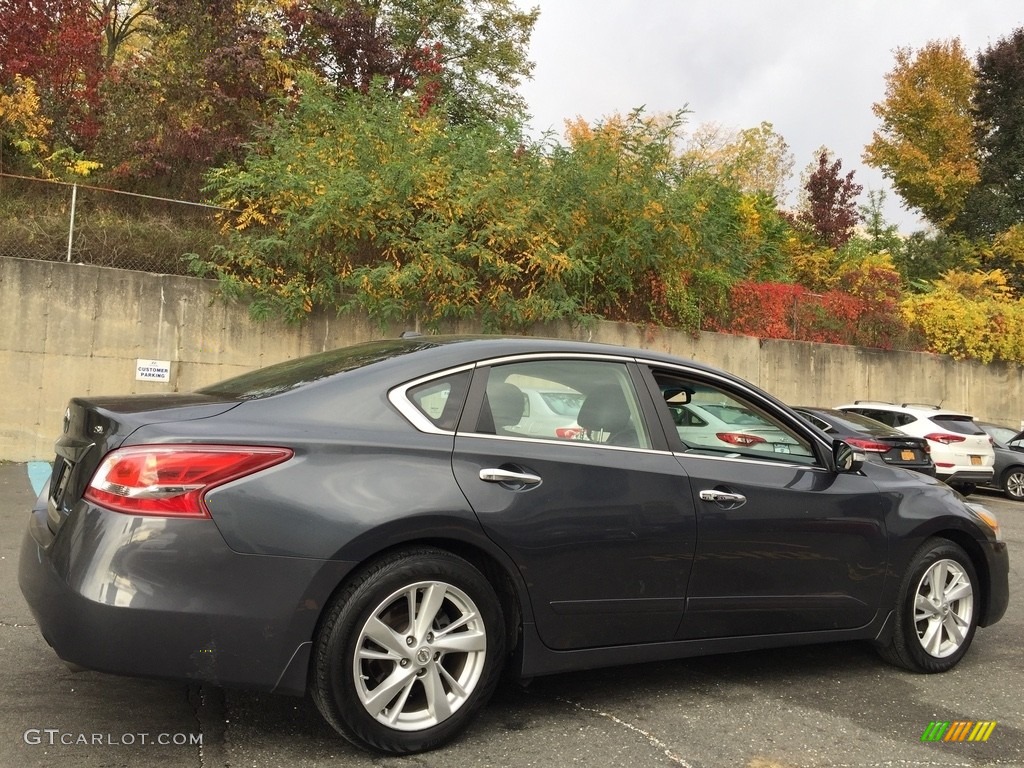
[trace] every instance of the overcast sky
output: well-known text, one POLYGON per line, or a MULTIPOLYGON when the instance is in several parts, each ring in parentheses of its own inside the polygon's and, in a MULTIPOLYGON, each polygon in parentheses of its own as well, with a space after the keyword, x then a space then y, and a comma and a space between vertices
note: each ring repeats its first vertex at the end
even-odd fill
MULTIPOLYGON (((885 96, 885 74, 893 68, 893 51, 900 46, 919 49, 929 41, 959 38, 970 58, 1024 24, 1024 3, 1017 0, 641 0, 517 0, 521 6, 541 8, 530 47, 535 76, 521 88, 533 117, 531 125, 536 136, 550 127, 562 137, 565 119, 581 116, 589 122, 641 106, 653 114, 689 108, 688 127, 710 122, 741 130, 768 120, 789 144, 795 160, 791 191, 799 185, 799 177, 820 145, 828 146, 866 189, 860 202, 867 203, 867 190, 887 187, 881 173, 863 165, 860 158, 878 123, 870 107, 885 96)), ((888 191, 887 217, 907 233, 919 227, 916 216, 904 211, 894 193, 888 191)))

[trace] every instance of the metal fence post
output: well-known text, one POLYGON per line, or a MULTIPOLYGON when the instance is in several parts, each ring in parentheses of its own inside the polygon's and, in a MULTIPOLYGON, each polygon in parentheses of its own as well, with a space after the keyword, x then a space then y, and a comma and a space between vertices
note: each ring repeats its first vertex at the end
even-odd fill
POLYGON ((70 263, 72 259, 72 250, 74 230, 77 195, 77 184, 73 184, 72 189, 72 194, 70 220, 67 250, 67 262, 70 263))

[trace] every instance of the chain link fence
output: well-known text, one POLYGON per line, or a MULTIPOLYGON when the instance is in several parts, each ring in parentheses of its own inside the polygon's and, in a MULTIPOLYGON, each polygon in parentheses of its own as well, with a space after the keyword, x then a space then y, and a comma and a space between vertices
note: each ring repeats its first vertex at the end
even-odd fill
POLYGON ((205 204, 118 191, 82 184, 71 184, 0 173, 0 256, 87 264, 166 274, 190 275, 188 254, 208 255, 213 246, 226 242, 220 231, 217 215, 222 209, 205 204))

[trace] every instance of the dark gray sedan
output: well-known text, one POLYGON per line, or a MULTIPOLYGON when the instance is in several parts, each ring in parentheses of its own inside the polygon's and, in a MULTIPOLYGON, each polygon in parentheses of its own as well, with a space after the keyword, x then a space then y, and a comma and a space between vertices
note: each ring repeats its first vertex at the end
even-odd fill
POLYGON ((995 455, 994 472, 992 486, 1002 491, 1007 498, 1018 501, 1024 500, 1024 432, 1008 427, 985 422, 976 422, 991 438, 995 455))
POLYGON ((422 337, 369 343, 276 365, 189 394, 75 398, 68 406, 49 484, 32 510, 20 558, 20 585, 45 638, 68 663, 117 674, 166 677, 300 695, 308 692, 336 731, 360 746, 395 754, 431 750, 456 736, 489 698, 506 666, 519 677, 712 653, 856 639, 872 642, 886 660, 917 672, 946 672, 966 654, 978 629, 1000 620, 1008 603, 1008 555, 996 519, 933 479, 860 460, 847 444, 829 439, 776 399, 730 374, 656 352, 558 340, 422 337), (785 436, 771 447, 676 425, 671 411, 689 404, 742 409, 785 436), (532 425, 526 389, 557 393, 573 404, 572 430, 532 425))
POLYGON ((936 474, 935 463, 931 460, 929 442, 924 438, 909 435, 858 413, 822 408, 794 406, 794 410, 830 437, 840 439, 865 454, 867 458, 887 465, 916 471, 932 476, 936 474))

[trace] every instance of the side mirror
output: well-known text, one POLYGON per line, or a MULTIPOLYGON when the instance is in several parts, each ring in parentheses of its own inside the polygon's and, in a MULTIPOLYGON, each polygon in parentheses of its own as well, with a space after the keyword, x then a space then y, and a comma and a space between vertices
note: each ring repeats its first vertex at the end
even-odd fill
POLYGON ((857 451, 844 441, 837 439, 833 441, 833 455, 834 465, 837 471, 841 473, 847 473, 859 471, 866 459, 863 453, 857 451))

